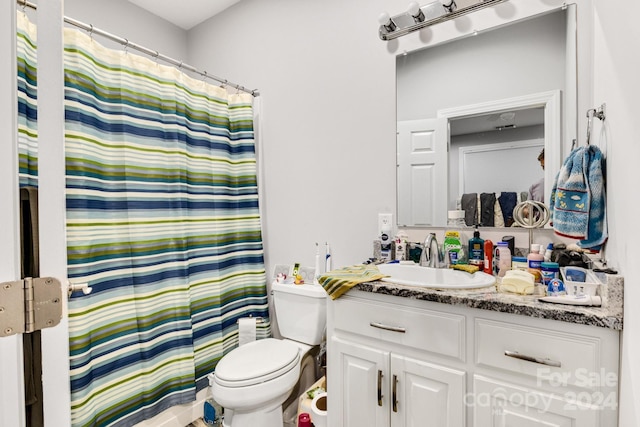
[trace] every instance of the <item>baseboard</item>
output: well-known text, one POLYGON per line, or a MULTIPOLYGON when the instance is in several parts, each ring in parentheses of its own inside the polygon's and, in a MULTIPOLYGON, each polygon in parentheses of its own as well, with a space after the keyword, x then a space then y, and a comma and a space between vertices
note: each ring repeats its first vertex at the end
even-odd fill
POLYGON ((203 405, 207 395, 208 389, 206 386, 204 389, 197 393, 195 401, 188 404, 174 406, 152 418, 144 421, 135 425, 135 427, 185 427, 201 418, 203 415, 203 405))

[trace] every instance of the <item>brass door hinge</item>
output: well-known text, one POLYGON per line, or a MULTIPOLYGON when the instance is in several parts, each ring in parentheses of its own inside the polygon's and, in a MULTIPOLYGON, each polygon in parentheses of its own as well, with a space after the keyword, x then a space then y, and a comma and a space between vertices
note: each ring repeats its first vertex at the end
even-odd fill
POLYGON ((28 333, 58 325, 62 317, 62 290, 60 281, 50 277, 43 278, 27 278, 17 281, 0 283, 0 337, 23 333, 28 333))

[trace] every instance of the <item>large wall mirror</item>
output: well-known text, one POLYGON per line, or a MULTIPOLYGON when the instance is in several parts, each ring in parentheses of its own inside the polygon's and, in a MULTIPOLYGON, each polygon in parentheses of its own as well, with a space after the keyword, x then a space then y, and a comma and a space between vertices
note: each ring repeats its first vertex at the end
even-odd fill
POLYGON ((576 5, 569 5, 551 12, 520 20, 467 37, 398 55, 396 61, 397 93, 397 211, 398 227, 441 227, 446 225, 447 211, 458 208, 463 195, 487 193, 515 193, 519 201, 527 196, 534 183, 542 189, 539 196, 547 205, 555 176, 560 167, 564 147, 577 137, 576 109, 576 5), (544 148, 544 164, 537 159, 544 148))

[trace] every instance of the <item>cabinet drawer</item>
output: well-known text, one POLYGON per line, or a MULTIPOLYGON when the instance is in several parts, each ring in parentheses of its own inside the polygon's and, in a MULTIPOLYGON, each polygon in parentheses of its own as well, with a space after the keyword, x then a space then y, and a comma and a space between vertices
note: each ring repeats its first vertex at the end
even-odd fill
POLYGON ((418 349, 464 361, 465 357, 465 316, 432 310, 419 309, 398 305, 357 301, 346 296, 335 301, 334 328, 372 338, 418 349))
POLYGON ((483 319, 475 319, 475 355, 477 364, 534 377, 539 385, 566 386, 570 385, 588 388, 597 388, 602 379, 600 355, 601 347, 600 338, 499 322, 483 319))

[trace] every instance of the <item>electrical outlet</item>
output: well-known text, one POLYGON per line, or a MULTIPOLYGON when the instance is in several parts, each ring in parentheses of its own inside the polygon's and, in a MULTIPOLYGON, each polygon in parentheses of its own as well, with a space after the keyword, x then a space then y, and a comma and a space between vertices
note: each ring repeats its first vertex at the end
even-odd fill
POLYGON ((378 232, 381 232, 383 230, 388 230, 390 233, 393 227, 393 214, 389 213, 379 213, 378 216, 378 232))

